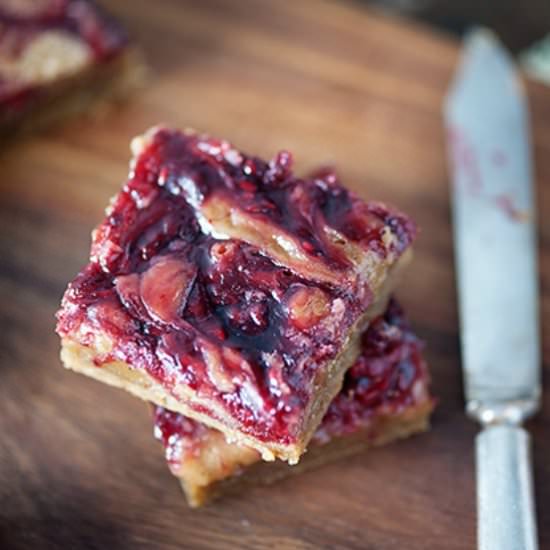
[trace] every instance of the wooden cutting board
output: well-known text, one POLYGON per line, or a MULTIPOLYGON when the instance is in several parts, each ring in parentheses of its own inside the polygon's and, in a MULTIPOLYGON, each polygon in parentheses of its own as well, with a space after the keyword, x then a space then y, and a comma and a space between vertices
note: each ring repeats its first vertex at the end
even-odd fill
MULTIPOLYGON (((390 20, 346 2, 188 1, 112 0, 109 7, 125 20, 145 51, 153 70, 148 86, 121 109, 92 120, 79 120, 3 151, 0 160, 0 548, 263 548, 472 549, 475 544, 473 440, 477 428, 463 414, 457 323, 441 103, 457 58, 457 43, 411 23, 390 20), (189 510, 154 441, 149 413, 143 402, 60 368, 57 340, 53 332, 55 312, 65 286, 87 259, 90 231, 127 174, 129 138, 161 120, 175 126, 191 126, 227 138, 248 151, 269 157, 282 147, 294 151, 299 172, 323 163, 337 166, 345 182, 364 196, 390 201, 410 213, 422 227, 414 264, 398 293, 418 333, 425 339, 439 404, 430 433, 239 496, 231 497, 201 511, 189 510)), ((529 83, 539 199, 543 321, 550 311, 550 89, 529 83)), ((545 391, 545 410, 532 424, 541 547, 550 546, 550 395, 545 391)), ((544 326, 544 358, 549 376, 550 335, 544 326)))

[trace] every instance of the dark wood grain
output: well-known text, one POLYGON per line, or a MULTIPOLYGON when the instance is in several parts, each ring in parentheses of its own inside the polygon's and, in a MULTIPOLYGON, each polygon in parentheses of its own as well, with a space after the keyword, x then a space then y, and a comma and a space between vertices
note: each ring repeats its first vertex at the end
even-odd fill
MULTIPOLYGON (((113 0, 109 6, 126 20, 147 53, 154 72, 150 85, 125 107, 89 121, 80 120, 5 150, 0 158, 0 548, 264 548, 471 549, 475 542, 473 439, 477 428, 463 416, 463 411, 441 102, 457 57, 457 44, 417 26, 391 21, 344 3, 314 2, 132 0, 113 0), (91 229, 126 175, 129 138, 161 120, 177 126, 190 126, 228 138, 244 149, 268 156, 283 146, 295 152, 298 170, 306 170, 321 162, 337 165, 346 182, 364 196, 391 201, 414 216, 422 227, 414 265, 398 293, 420 335, 425 339, 439 403, 431 433, 243 495, 229 498, 201 511, 189 511, 152 438, 149 414, 141 401, 60 368, 53 316, 65 285, 86 260, 91 229)), ((530 84, 539 202, 543 320, 550 311, 550 89, 530 84)), ((545 411, 532 423, 538 511, 542 547, 550 547, 550 396, 547 389, 545 411)), ((549 374, 550 334, 544 325, 544 361, 549 374)))

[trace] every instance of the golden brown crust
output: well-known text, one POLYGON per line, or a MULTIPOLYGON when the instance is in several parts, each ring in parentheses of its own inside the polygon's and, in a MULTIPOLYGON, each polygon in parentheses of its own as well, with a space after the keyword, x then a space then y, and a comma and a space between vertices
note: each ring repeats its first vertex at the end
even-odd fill
POLYGON ((262 462, 258 453, 248 447, 228 443, 220 432, 210 430, 200 443, 200 452, 186 455, 179 466, 172 467, 172 472, 180 481, 190 507, 199 507, 221 496, 254 484, 269 484, 285 477, 305 471, 364 451, 369 448, 382 445, 429 429, 429 417, 433 407, 433 400, 427 399, 421 403, 409 407, 397 414, 378 415, 366 428, 356 433, 333 438, 326 444, 312 444, 298 465, 290 466, 280 462, 268 463, 262 462))

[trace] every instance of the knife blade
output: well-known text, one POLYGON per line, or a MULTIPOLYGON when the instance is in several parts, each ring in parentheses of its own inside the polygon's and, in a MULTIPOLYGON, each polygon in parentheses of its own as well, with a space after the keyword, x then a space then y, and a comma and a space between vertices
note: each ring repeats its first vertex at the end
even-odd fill
POLYGON ((445 103, 445 118, 452 185, 451 195, 465 396, 467 413, 484 427, 476 439, 478 506, 478 542, 482 550, 536 549, 536 534, 530 472, 529 436, 521 427, 522 422, 538 410, 541 395, 535 212, 528 109, 525 92, 512 60, 493 34, 479 28, 466 37, 462 58, 445 103))

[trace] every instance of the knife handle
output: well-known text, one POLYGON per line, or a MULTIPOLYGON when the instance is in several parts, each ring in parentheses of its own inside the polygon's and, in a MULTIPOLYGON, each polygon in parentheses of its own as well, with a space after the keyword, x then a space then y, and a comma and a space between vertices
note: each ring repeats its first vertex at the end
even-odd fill
POLYGON ((530 437, 527 431, 520 426, 511 424, 492 424, 484 426, 476 438, 477 495, 478 515, 478 550, 534 550, 538 548, 537 539, 530 452, 530 437))

